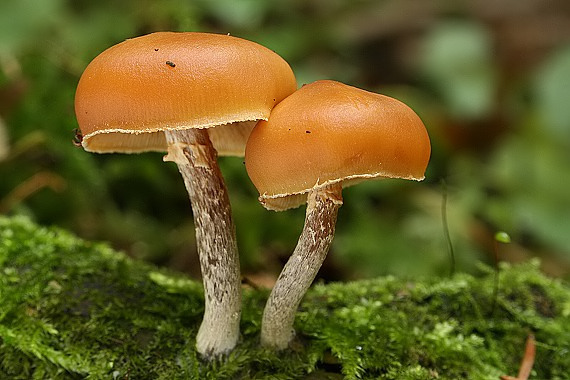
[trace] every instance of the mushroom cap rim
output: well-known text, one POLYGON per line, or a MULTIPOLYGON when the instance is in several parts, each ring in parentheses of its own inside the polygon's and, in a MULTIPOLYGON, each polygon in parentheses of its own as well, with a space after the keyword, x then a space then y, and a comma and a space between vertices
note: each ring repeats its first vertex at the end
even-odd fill
MULTIPOLYGON (((313 187, 296 192, 276 194, 272 195, 267 195, 267 193, 261 194, 258 199, 265 209, 273 211, 284 211, 290 208, 297 208, 306 202, 301 202, 297 205, 293 207, 281 208, 272 207, 271 204, 267 204, 265 200, 271 200, 290 197, 297 197, 302 196, 312 191, 324 188, 331 185, 348 181, 348 187, 351 184, 371 179, 378 179, 387 178, 397 179, 395 178, 410 180, 414 180, 419 182, 425 180, 425 175, 420 177, 414 177, 413 175, 405 176, 394 175, 383 172, 379 172, 371 174, 357 174, 325 181, 326 182, 320 183, 318 179, 317 182, 313 187)), ((343 183, 343 188, 345 187, 343 183)))
MULTIPOLYGON (((83 136, 81 144, 84 150, 91 153, 103 153, 98 150, 89 148, 87 143, 89 139, 97 135, 110 133, 123 134, 142 135, 148 133, 156 133, 168 131, 177 131, 191 129, 205 129, 238 123, 268 120, 267 117, 253 117, 249 118, 245 118, 242 120, 238 119, 220 123, 220 122, 205 123, 197 125, 187 125, 181 124, 177 126, 169 126, 166 124, 163 126, 151 128, 135 130, 119 128, 100 129, 83 136)), ((105 151, 104 153, 136 153, 134 152, 125 152, 117 150, 118 151, 105 151)), ((163 151, 161 150, 154 150, 150 149, 147 151, 163 151)))

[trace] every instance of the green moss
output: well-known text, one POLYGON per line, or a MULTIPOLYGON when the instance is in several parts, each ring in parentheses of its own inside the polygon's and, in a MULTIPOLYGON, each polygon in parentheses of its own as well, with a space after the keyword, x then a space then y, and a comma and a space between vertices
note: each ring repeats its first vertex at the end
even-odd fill
POLYGON ((299 378, 322 379, 356 378, 415 379, 497 379, 500 374, 517 374, 527 335, 533 331, 537 341, 537 355, 532 378, 567 378, 570 371, 570 291, 568 284, 542 276, 535 261, 515 267, 503 266, 501 273, 501 288, 497 302, 493 302, 493 271, 482 267, 480 278, 459 274, 450 279, 403 280, 390 277, 344 284, 316 285, 307 295, 300 308, 295 325, 298 335, 291 351, 277 354, 259 348, 258 338, 266 291, 245 291, 242 324, 242 339, 238 347, 225 361, 204 364, 194 350, 194 339, 203 311, 203 296, 200 284, 181 276, 132 260, 102 244, 83 241, 62 230, 38 227, 24 218, 0 218, 0 378, 21 379, 72 379, 77 378, 110 379, 286 379, 299 378))

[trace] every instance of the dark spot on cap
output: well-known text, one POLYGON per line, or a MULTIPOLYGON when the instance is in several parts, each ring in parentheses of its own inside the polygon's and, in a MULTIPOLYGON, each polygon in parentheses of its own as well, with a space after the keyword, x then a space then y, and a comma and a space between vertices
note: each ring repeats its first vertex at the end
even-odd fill
POLYGON ((273 99, 274 103, 276 100, 274 97, 273 99))
POLYGON ((166 65, 167 65, 174 68, 176 65, 176 64, 171 61, 166 61, 166 65))
POLYGON ((157 48, 155 48, 154 51, 159 51, 159 49, 157 48))
POLYGON ((312 132, 308 130, 304 131, 308 134, 309 134, 312 132))

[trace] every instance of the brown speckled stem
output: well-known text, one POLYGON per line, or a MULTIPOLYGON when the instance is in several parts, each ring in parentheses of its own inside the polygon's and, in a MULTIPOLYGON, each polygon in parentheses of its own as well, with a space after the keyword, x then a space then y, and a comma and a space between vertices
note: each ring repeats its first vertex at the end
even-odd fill
POLYGON ((205 129, 188 129, 186 130, 165 132, 168 145, 168 154, 163 160, 174 161, 178 166, 190 198, 195 222, 197 246, 200 262, 205 294, 205 308, 203 320, 197 335, 197 351, 208 359, 228 353, 234 348, 239 337, 239 327, 241 308, 241 291, 239 261, 234 227, 227 190, 217 163, 217 154, 205 129))
POLYGON ((342 189, 341 184, 335 184, 325 188, 312 191, 308 196, 305 224, 297 245, 292 255, 283 269, 270 295, 265 307, 262 321, 261 342, 263 346, 279 350, 286 349, 294 336, 293 324, 298 305, 313 281, 326 256, 334 236, 338 208, 342 205, 342 189))

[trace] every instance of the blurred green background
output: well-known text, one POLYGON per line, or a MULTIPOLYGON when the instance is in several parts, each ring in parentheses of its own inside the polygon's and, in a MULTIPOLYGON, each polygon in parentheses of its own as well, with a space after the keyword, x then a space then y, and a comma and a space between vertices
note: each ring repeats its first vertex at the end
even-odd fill
MULTIPOLYGON (((76 125, 73 107, 74 91, 83 69, 99 52, 127 38, 162 30, 226 33, 256 41, 276 51, 291 64, 300 85, 319 79, 333 79, 400 99, 415 109, 427 126, 432 142, 432 157, 424 183, 395 180, 374 181, 346 189, 332 249, 319 276, 324 280, 343 280, 388 274, 411 276, 449 273, 451 261, 442 218, 444 210, 458 271, 474 272, 477 261, 493 264, 495 251, 502 260, 514 262, 540 256, 544 270, 555 276, 570 276, 570 3, 566 0, 445 1, 425 0, 222 0, 218 1, 146 0, 1 0, 0 11, 0 214, 26 214, 42 224, 63 226, 88 239, 105 240, 134 257, 199 276, 190 204, 181 178, 173 163, 163 163, 161 154, 121 155, 90 155, 71 143, 76 125), (510 244, 494 243, 495 232, 504 230, 513 238, 510 244)), ((271 284, 294 247, 303 224, 304 208, 278 213, 262 209, 240 158, 221 158, 221 166, 229 188, 236 225, 244 274, 259 284, 271 284)))

